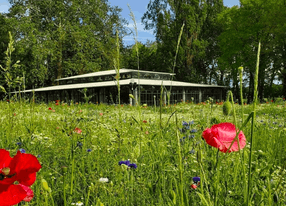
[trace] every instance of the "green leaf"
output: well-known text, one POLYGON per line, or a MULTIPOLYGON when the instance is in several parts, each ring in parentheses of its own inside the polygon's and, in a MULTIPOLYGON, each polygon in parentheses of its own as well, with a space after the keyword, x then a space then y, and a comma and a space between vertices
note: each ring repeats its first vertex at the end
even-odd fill
POLYGON ((4 87, 0 85, 0 88, 2 92, 7 93, 4 87))
POLYGON ((207 201, 203 195, 204 194, 199 193, 198 191, 197 193, 199 196, 203 204, 204 205, 211 206, 212 204, 207 201))

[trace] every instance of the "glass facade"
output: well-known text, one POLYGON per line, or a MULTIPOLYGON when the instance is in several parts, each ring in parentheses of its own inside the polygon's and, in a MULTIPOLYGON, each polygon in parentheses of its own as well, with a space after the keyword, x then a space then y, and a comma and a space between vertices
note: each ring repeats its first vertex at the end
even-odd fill
MULTIPOLYGON (((129 94, 133 94, 136 98, 142 104, 155 105, 153 104, 159 105, 161 96, 161 86, 158 86, 158 81, 154 86, 155 81, 151 81, 152 80, 159 80, 161 85, 162 80, 169 81, 173 74, 165 73, 159 73, 144 71, 136 72, 138 71, 131 71, 120 73, 120 80, 130 79, 130 83, 120 86, 120 104, 126 104, 135 103, 135 100, 130 99, 129 94), (150 80, 150 81, 144 81, 145 85, 141 84, 140 89, 136 81, 138 78, 142 80, 150 80)), ((168 104, 168 99, 170 96, 170 103, 173 104, 181 102, 193 101, 197 103, 204 101, 211 97, 215 100, 220 100, 224 98, 224 88, 205 86, 207 87, 179 86, 172 86, 171 92, 169 97, 170 85, 165 87, 162 96, 162 100, 164 104, 168 104)), ((107 86, 100 86, 100 84, 93 88, 87 88, 87 94, 90 98, 89 101, 93 103, 97 103, 118 104, 118 88, 108 82, 107 86)), ((58 100, 69 102, 73 99, 73 102, 85 102, 84 96, 81 89, 70 89, 66 87, 66 89, 41 92, 37 92, 37 96, 46 102, 58 100)), ((109 74, 107 75, 76 78, 59 80, 60 85, 80 84, 89 83, 95 83, 115 81, 116 74, 109 74)), ((166 82, 164 83, 168 84, 170 83, 166 82)))

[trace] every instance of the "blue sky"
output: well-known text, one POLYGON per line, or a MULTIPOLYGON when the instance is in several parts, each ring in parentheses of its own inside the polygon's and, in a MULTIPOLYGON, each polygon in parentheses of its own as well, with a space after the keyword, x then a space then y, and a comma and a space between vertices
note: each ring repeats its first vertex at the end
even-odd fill
MULTIPOLYGON (((144 25, 141 24, 141 18, 147 9, 147 6, 150 1, 151 0, 109 0, 109 3, 113 6, 118 6, 123 9, 121 13, 122 17, 126 19, 129 23, 128 28, 129 26, 132 30, 134 24, 129 15, 130 13, 129 9, 127 5, 129 3, 130 6, 135 16, 136 20, 137 27, 138 33, 138 41, 145 43, 148 39, 154 42, 155 38, 152 30, 144 30, 144 25)), ((0 0, 0 12, 7 12, 10 7, 8 0, 0 0)), ((231 7, 235 5, 239 5, 239 0, 224 0, 224 5, 231 7)), ((125 36, 123 40, 125 45, 127 45, 134 44, 134 40, 133 36, 125 36)))

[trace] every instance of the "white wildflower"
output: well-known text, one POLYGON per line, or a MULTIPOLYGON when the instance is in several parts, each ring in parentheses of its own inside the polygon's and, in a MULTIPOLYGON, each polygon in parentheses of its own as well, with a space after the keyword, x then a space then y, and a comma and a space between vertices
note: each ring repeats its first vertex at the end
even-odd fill
POLYGON ((106 183, 110 180, 107 178, 101 178, 100 177, 99 182, 106 183))

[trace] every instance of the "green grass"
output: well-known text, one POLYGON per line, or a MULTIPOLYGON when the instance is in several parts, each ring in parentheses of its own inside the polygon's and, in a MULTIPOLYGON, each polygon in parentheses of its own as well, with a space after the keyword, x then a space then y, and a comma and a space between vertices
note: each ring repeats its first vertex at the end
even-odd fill
MULTIPOLYGON (((32 188, 35 194, 34 199, 27 205, 64 205, 64 190, 66 198, 66 206, 79 201, 87 205, 160 205, 242 205, 244 201, 245 183, 242 168, 243 163, 248 170, 249 145, 251 129, 250 121, 243 130, 248 142, 247 146, 243 150, 243 158, 237 151, 227 155, 206 144, 201 135, 204 129, 211 126, 216 122, 233 122, 233 116, 223 116, 222 105, 213 105, 212 110, 210 104, 200 105, 182 103, 162 108, 162 121, 158 108, 148 107, 114 106, 86 104, 59 105, 51 104, 14 103, 0 102, 0 148, 8 149, 13 157, 20 148, 36 156, 42 165, 42 169, 37 173, 37 179, 32 188), (124 166, 119 166, 117 162, 128 159, 138 165, 137 169, 129 169, 124 166), (192 177, 201 176, 201 183, 196 190, 189 188, 193 182, 192 177), (189 130, 182 132, 182 121, 194 121, 189 130), (43 188, 41 179, 45 179, 51 189, 50 193, 43 188), (109 178, 109 183, 99 182, 99 178, 109 178), (75 127, 82 129, 82 134, 74 132, 75 127), (67 166, 67 173, 62 172, 62 166, 67 166), (192 128, 197 132, 191 133, 192 128), (142 122, 147 119, 147 123, 142 122)), ((274 103, 257 105, 254 142, 255 146, 252 158, 252 189, 250 202, 254 205, 286 205, 286 198, 286 172, 285 168, 286 160, 286 101, 278 105, 274 103)), ((238 128, 242 123, 241 106, 235 104, 238 128)), ((243 112, 248 115, 252 110, 252 105, 246 105, 243 112)))

